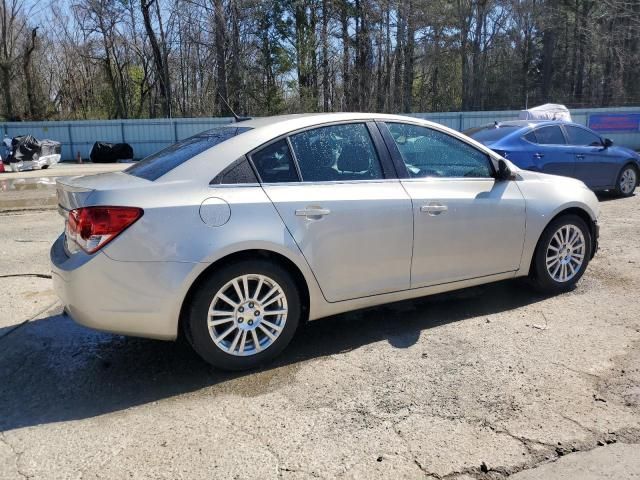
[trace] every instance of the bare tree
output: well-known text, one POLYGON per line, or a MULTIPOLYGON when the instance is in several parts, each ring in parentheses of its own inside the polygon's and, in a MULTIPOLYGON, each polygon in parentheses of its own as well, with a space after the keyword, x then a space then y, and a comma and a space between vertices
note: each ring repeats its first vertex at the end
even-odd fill
POLYGON ((75 0, 69 10, 52 3, 49 15, 56 29, 38 28, 43 15, 31 16, 20 0, 0 0, 0 81, 2 113, 5 118, 80 118, 227 115, 219 96, 227 97, 234 110, 256 115, 303 111, 368 110, 399 112, 438 110, 521 108, 526 105, 555 100, 572 106, 640 104, 640 2, 633 0, 340 0, 75 0))

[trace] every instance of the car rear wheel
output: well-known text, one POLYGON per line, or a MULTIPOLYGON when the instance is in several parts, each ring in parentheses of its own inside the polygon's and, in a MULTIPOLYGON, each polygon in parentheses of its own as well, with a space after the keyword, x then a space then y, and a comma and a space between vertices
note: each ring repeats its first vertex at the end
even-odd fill
POLYGON ((299 291, 290 274, 279 265, 263 260, 248 260, 232 264, 214 272, 200 284, 193 297, 186 325, 186 336, 197 353, 207 362, 218 368, 226 370, 241 370, 255 368, 273 359, 288 345, 296 331, 301 317, 301 305, 299 291))
POLYGON ((546 293, 558 293, 569 290, 574 287, 584 273, 589 262, 592 243, 590 231, 583 219, 575 215, 564 215, 553 220, 544 231, 539 240, 533 262, 530 276, 534 285, 537 289, 546 293))
POLYGON ((629 164, 625 166, 619 173, 616 185, 616 194, 623 197, 628 197, 633 195, 635 189, 638 181, 638 173, 636 169, 633 165, 629 164))

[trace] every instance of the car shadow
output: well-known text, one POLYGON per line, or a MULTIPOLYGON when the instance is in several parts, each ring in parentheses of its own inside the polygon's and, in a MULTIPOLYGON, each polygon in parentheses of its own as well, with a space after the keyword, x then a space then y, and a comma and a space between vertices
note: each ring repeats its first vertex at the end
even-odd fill
POLYGON ((625 200, 625 199, 634 197, 636 195, 635 193, 629 197, 622 197, 618 195, 611 191, 599 191, 601 192, 596 192, 596 195, 600 203, 601 202, 606 202, 616 200, 625 200))
POLYGON ((289 370, 297 368, 306 361, 350 351, 375 342, 386 341, 395 348, 407 348, 417 343, 422 331, 445 324, 469 320, 509 310, 540 301, 546 297, 534 293, 519 281, 507 281, 339 315, 308 323, 298 333, 292 343, 276 361, 260 370, 236 373, 219 372, 206 364, 183 342, 165 342, 125 337, 92 331, 76 324, 66 316, 56 315, 27 323, 0 339, 0 432, 40 424, 88 418, 207 388, 224 385, 220 392, 254 396, 281 383, 277 378, 269 382, 259 381, 260 374, 282 375, 282 379, 291 377, 289 370), (241 389, 235 381, 243 378, 247 380, 241 389))

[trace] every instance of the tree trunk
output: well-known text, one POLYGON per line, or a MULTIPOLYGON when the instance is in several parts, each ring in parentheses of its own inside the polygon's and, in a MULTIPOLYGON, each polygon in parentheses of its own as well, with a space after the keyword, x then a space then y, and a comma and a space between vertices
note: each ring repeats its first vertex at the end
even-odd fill
POLYGON ((168 67, 165 62, 166 55, 163 54, 155 32, 152 25, 150 9, 153 4, 158 0, 141 0, 141 9, 146 32, 150 42, 152 50, 156 72, 159 82, 159 99, 161 103, 163 116, 167 117, 171 117, 170 83, 168 73, 168 67))
POLYGON ((217 115, 228 115, 232 112, 228 112, 225 103, 228 97, 225 58, 225 49, 226 25, 222 0, 214 0, 215 29, 216 73, 216 87, 217 93, 216 98, 216 102, 218 106, 217 111, 217 115))
POLYGON ((328 47, 328 34, 329 12, 328 0, 322 0, 322 29, 321 33, 322 53, 322 80, 323 102, 323 111, 328 112, 330 108, 329 83, 329 70, 328 47))
POLYGON ((35 120, 39 119, 41 114, 33 81, 31 63, 32 55, 36 47, 37 26, 31 30, 31 41, 27 44, 23 58, 23 71, 25 79, 25 86, 27 95, 29 116, 31 120, 35 120))
POLYGON ((240 69, 241 54, 240 51, 240 32, 239 27, 240 21, 237 0, 231 0, 232 22, 231 45, 230 68, 229 84, 231 92, 231 97, 230 101, 235 111, 238 113, 241 105, 240 98, 242 90, 241 84, 240 69))
POLYGON ((542 98, 543 102, 547 102, 552 101, 550 97, 554 70, 554 53, 556 46, 557 35, 556 32, 556 20, 558 4, 558 0, 549 0, 548 11, 545 16, 544 21, 542 62, 542 98))
POLYGON ((396 39, 396 46, 394 54, 393 95, 392 93, 391 112, 396 113, 400 110, 402 105, 403 91, 402 73, 404 62, 404 52, 406 25, 406 19, 405 0, 401 0, 398 17, 396 39))
POLYGON ((351 111, 353 103, 352 104, 350 69, 350 38, 348 30, 349 22, 348 5, 347 0, 342 0, 342 3, 340 11, 340 16, 342 31, 341 30, 343 49, 342 61, 343 89, 343 104, 346 111, 351 111))
MULTIPOLYGON (((402 109, 403 113, 410 113, 412 109, 413 99, 414 58, 415 38, 415 16, 408 14, 407 30, 407 36, 403 54, 404 60, 403 85, 403 92, 402 109)), ((408 13, 411 11, 411 1, 409 0, 408 5, 408 13)))
POLYGON ((121 103, 121 98, 118 91, 118 87, 114 76, 111 57, 111 41, 106 28, 103 17, 99 16, 98 26, 101 32, 105 57, 103 63, 105 72, 115 105, 115 118, 123 118, 123 109, 121 103))
POLYGON ((484 32, 486 13, 487 0, 478 0, 476 8, 475 31, 472 46, 472 91, 471 95, 472 99, 472 103, 471 107, 475 109, 479 108, 482 102, 482 64, 482 39, 484 32))
POLYGON ((11 68, 9 63, 5 62, 0 64, 1 77, 3 94, 5 106, 5 115, 6 119, 10 121, 14 118, 13 109, 13 101, 12 99, 10 73, 11 68))
POLYGON ((469 40, 470 18, 473 13, 465 9, 466 6, 462 0, 457 0, 458 18, 460 33, 460 50, 459 50, 461 62, 461 81, 462 95, 461 108, 463 111, 471 109, 471 84, 470 80, 471 72, 469 66, 469 40))

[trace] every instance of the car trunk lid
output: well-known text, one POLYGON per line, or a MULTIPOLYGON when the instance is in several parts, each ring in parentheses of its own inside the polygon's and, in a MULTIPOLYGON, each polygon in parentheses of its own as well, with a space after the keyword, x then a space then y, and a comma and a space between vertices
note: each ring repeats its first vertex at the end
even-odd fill
POLYGON ((63 177, 56 180, 56 189, 59 213, 66 218, 70 210, 87 206, 91 204, 90 198, 95 191, 114 190, 130 188, 150 183, 146 180, 132 176, 122 172, 113 172, 94 175, 69 177, 63 177))

